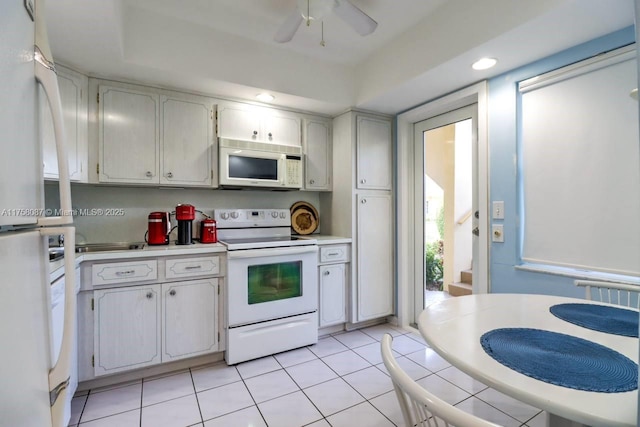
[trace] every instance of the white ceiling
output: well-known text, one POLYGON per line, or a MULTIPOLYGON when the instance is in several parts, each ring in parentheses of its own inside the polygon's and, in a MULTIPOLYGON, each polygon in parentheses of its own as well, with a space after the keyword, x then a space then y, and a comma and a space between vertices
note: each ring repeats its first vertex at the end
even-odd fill
POLYGON ((379 23, 373 34, 362 38, 332 13, 324 19, 325 47, 320 46, 321 32, 317 22, 308 27, 302 24, 291 42, 282 45, 272 40, 275 32, 296 7, 296 0, 49 0, 47 6, 48 25, 54 58, 60 62, 93 76, 144 83, 226 97, 253 100, 256 93, 266 90, 276 95, 275 105, 334 115, 352 106, 387 113, 396 113, 457 89, 633 24, 633 0, 350 0, 379 23), (470 64, 482 55, 499 58, 499 65, 488 72, 471 71, 470 64))

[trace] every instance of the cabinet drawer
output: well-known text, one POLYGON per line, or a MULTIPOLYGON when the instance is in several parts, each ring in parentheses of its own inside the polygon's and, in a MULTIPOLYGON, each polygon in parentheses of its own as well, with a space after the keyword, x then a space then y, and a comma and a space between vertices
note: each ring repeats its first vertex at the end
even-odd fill
POLYGON ((96 264, 92 265, 92 282, 93 286, 106 285, 134 282, 156 280, 158 275, 157 272, 157 260, 141 260, 137 261, 112 263, 96 264))
POLYGON ((168 279, 192 277, 207 275, 216 275, 220 273, 220 264, 218 256, 209 256, 209 257, 170 259, 166 260, 165 269, 165 277, 168 279))
POLYGON ((320 259, 319 260, 320 263, 337 262, 344 262, 349 261, 348 245, 334 245, 330 246, 320 246, 319 255, 320 259))

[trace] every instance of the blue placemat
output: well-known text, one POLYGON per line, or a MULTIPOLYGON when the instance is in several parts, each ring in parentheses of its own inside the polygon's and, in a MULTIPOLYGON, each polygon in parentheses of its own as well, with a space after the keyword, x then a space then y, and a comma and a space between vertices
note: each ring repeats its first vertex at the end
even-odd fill
POLYGON ((500 363, 516 371, 533 378, 556 385, 581 390, 610 393, 631 391, 638 388, 638 365, 622 354, 609 348, 593 342, 565 334, 528 328, 504 328, 490 331, 482 335, 480 340, 483 348, 490 356, 500 363))
POLYGON ((550 308, 550 312, 557 317, 571 323, 590 329, 607 333, 632 337, 639 337, 639 313, 636 311, 614 307, 592 304, 570 303, 554 305, 550 308))

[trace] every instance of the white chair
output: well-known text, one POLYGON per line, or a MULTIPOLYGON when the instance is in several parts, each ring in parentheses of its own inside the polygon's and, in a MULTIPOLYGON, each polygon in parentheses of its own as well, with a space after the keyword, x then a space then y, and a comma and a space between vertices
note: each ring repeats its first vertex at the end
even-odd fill
POLYGON ((397 398, 407 427, 418 426, 437 426, 476 427, 499 427, 499 425, 482 419, 463 411, 444 401, 423 388, 408 376, 399 365, 392 354, 392 336, 386 333, 382 338, 381 347, 383 362, 391 376, 397 398))
POLYGON ((640 310, 640 285, 635 285, 609 282, 586 280, 574 280, 575 286, 585 287, 585 295, 587 300, 598 300, 602 302, 630 307, 634 306, 640 310))

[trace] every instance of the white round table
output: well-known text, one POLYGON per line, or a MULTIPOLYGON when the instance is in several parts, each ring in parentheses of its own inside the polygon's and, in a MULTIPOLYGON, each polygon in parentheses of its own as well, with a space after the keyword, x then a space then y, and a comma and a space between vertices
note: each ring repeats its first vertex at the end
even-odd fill
POLYGON ((551 306, 564 303, 589 303, 586 300, 542 295, 514 294, 483 294, 451 298, 428 306, 419 317, 418 324, 421 334, 429 345, 441 356, 454 366, 487 385, 507 395, 548 412, 550 426, 570 426, 575 422, 593 426, 637 426, 638 392, 604 393, 577 390, 551 384, 526 376, 499 363, 486 353, 480 344, 480 337, 486 332, 501 328, 532 328, 567 334, 601 344, 619 352, 638 364, 639 339, 595 331, 561 320, 548 311, 551 306))

